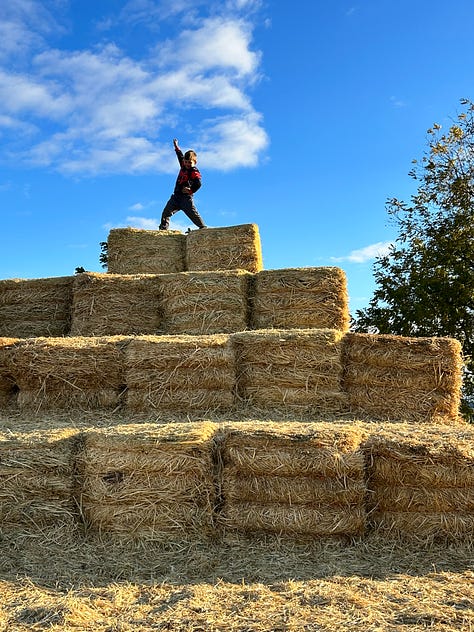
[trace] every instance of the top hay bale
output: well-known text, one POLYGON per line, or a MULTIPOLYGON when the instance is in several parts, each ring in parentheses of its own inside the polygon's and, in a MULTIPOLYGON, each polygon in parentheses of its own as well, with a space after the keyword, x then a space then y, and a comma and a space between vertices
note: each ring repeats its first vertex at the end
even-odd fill
POLYGON ((262 270, 262 256, 259 232, 257 224, 244 224, 235 226, 219 228, 210 228, 193 231, 187 235, 186 248, 186 269, 190 271, 207 271, 240 269, 254 273, 262 270))
POLYGON ((0 336, 24 338, 47 336, 61 336, 69 333, 71 314, 73 276, 33 279, 12 279, 0 281, 0 336))
POLYGON ((335 267, 307 267, 261 271, 255 277, 251 327, 255 329, 277 328, 286 329, 292 328, 307 329, 305 328, 348 330, 350 322, 346 276, 342 269, 335 267))
POLYGON ((351 411, 379 419, 425 423, 453 424, 460 421, 459 414, 463 367, 460 342, 447 338, 418 338, 389 335, 363 334, 348 333, 344 339, 343 351, 344 373, 343 386, 348 394, 351 411))
POLYGON ((131 228, 111 229, 108 238, 107 258, 108 262, 108 272, 120 274, 156 274, 178 272, 185 271, 185 253, 186 237, 179 231, 146 230, 131 228))

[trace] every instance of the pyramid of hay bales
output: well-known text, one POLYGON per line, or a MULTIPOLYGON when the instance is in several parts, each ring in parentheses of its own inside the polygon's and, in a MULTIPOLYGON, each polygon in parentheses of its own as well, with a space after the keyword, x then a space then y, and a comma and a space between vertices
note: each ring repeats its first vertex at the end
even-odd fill
POLYGON ((39 452, 58 449, 58 466, 31 461, 41 485, 28 474, 31 440, 27 432, 20 437, 0 436, 0 523, 23 525, 32 511, 42 524, 66 514, 96 530, 158 539, 171 532, 260 531, 307 537, 362 534, 368 526, 406 533, 413 519, 418 536, 451 530, 458 535, 469 531, 474 523, 474 505, 469 499, 474 483, 461 475, 474 461, 459 413, 462 368, 461 345, 448 338, 413 338, 351 333, 345 272, 335 266, 264 270, 258 226, 249 224, 190 232, 113 229, 108 238, 108 273, 85 273, 53 279, 0 281, 0 411, 19 411, 30 424, 40 423, 46 414, 61 412, 71 415, 71 433, 64 442, 46 436, 38 445, 39 452), (103 413, 118 421, 112 428, 74 427, 74 416, 103 413), (437 438, 458 447, 434 459, 427 445, 427 458, 420 461, 419 449, 437 438), (421 428, 415 450, 406 437, 407 428, 421 428), (434 462, 447 477, 425 479, 434 462), (414 475, 409 484, 397 474, 401 463, 414 475), (18 455, 16 472, 10 454, 18 455), (391 431, 378 431, 388 421, 391 431))

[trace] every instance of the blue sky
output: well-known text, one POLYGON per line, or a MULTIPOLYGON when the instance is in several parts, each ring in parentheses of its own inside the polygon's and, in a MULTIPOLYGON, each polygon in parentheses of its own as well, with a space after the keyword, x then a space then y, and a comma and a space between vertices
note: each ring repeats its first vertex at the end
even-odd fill
MULTIPOLYGON (((292 0, 208 0, 12 0, 0 3, 0 279, 73 275, 76 266, 101 272, 99 243, 106 240, 110 227, 156 228, 178 171, 171 140, 176 137, 183 149, 195 148, 204 182, 194 201, 209 227, 256 222, 260 230, 265 268, 339 265, 347 273, 352 312, 367 305, 374 288, 372 266, 375 254, 384 250, 397 233, 384 208, 389 197, 408 200, 416 185, 408 176, 412 159, 421 157, 426 148, 426 130, 435 122, 447 127, 460 109, 460 98, 474 98, 474 5, 471 0, 292 0)), ((170 227, 185 230, 190 224, 180 212, 170 227)))

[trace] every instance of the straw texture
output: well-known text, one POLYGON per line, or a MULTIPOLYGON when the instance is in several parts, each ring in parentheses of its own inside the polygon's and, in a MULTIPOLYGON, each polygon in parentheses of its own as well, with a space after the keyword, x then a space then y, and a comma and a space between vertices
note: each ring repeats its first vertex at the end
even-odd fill
POLYGON ((439 426, 424 427, 418 430, 407 424, 379 430, 368 438, 364 448, 367 455, 367 483, 370 490, 368 497, 371 522, 381 530, 422 538, 437 536, 455 537, 472 533, 474 522, 474 430, 466 426, 462 428, 439 426))
POLYGON ((69 334, 71 315, 73 277, 52 277, 54 278, 0 280, 0 336, 24 338, 43 336, 59 336, 69 334))
POLYGON ((83 479, 82 511, 87 523, 94 529, 133 537, 161 539, 171 532, 183 532, 204 535, 209 533, 213 525, 213 510, 215 502, 215 488, 213 459, 215 427, 211 422, 157 425, 153 424, 127 425, 86 433, 85 448, 79 459, 79 468, 83 479))
POLYGON ((104 408, 116 408, 120 402, 120 396, 124 388, 123 361, 121 347, 126 341, 125 337, 109 337, 39 338, 19 341, 12 349, 7 361, 9 370, 19 388, 18 401, 20 408, 35 411, 50 409, 65 409, 76 408, 88 410, 104 408))
POLYGON ((125 354, 126 359, 127 409, 137 412, 146 412, 162 410, 185 412, 206 412, 227 410, 232 407, 234 398, 235 376, 234 356, 229 341, 229 336, 223 334, 206 336, 145 336, 133 339, 127 347, 125 354))
POLYGON ((0 337, 0 407, 8 407, 16 398, 16 383, 9 367, 9 359, 13 347, 19 340, 15 338, 10 338, 0 337))
POLYGON ((186 237, 186 270, 191 271, 206 271, 241 269, 254 273, 259 271, 263 268, 260 236, 257 224, 244 224, 235 226, 191 231, 186 237))
POLYGON ((461 346, 458 341, 447 338, 414 338, 388 335, 354 334, 350 333, 344 339, 344 387, 348 394, 351 410, 356 414, 360 413, 380 419, 402 420, 424 423, 442 423, 451 424, 459 422, 459 409, 462 380, 462 367, 461 346))
POLYGON ((97 336, 123 334, 155 334, 160 330, 161 320, 159 298, 159 277, 155 275, 126 275, 86 273, 75 276, 73 288, 73 304, 71 334, 75 336, 97 336))
POLYGON ((72 429, 55 430, 43 429, 41 433, 9 431, 8 433, 0 432, 0 529, 17 529, 32 528, 37 530, 52 525, 72 525, 77 519, 73 492, 74 482, 73 461, 77 439, 76 432, 72 429))
POLYGON ((189 272, 160 276, 160 282, 161 290, 160 294, 163 313, 163 329, 168 334, 187 334, 198 335, 220 333, 230 333, 246 329, 248 324, 248 290, 249 280, 252 275, 242 270, 215 272, 189 272))
POLYGON ((225 426, 222 437, 222 510, 221 521, 226 528, 246 532, 258 531, 307 536, 350 535, 363 533, 365 525, 365 507, 364 458, 360 447, 363 435, 361 428, 335 424, 314 423, 310 424, 293 423, 249 422, 225 426))
POLYGON ((257 329, 275 328, 326 329, 326 328, 347 331, 349 327, 349 312, 346 275, 339 267, 307 267, 261 271, 255 275, 252 315, 252 328, 257 329))
POLYGON ((258 330, 233 334, 232 341, 236 354, 238 389, 239 397, 251 407, 270 410, 328 413, 341 413, 347 408, 346 397, 341 388, 342 369, 341 348, 342 333, 336 330, 258 330))
POLYGON ((120 274, 154 274, 180 272, 185 270, 185 259, 186 237, 180 231, 169 231, 147 230, 132 228, 119 228, 110 230, 107 243, 108 261, 108 272, 120 274))

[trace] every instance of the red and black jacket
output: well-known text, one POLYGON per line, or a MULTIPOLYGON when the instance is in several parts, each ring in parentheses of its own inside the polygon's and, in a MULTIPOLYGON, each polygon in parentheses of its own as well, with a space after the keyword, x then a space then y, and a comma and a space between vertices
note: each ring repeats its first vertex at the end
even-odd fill
POLYGON ((192 196, 201 186, 201 175, 199 171, 196 167, 189 168, 185 168, 183 163, 184 155, 180 148, 175 148, 176 154, 181 168, 180 169, 176 182, 174 190, 174 194, 183 194, 182 187, 190 187, 192 196))

